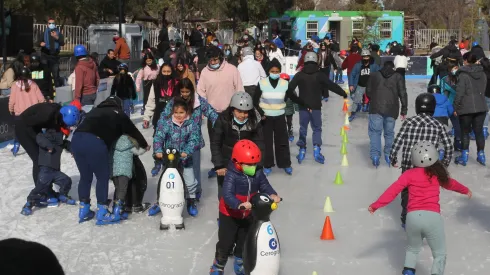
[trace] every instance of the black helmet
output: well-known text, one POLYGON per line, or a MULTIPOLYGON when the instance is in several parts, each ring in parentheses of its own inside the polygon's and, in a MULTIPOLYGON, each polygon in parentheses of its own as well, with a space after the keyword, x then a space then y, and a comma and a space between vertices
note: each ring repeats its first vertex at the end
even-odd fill
POLYGON ((428 93, 434 94, 435 93, 439 93, 441 92, 440 87, 440 86, 436 84, 431 84, 433 85, 429 85, 427 89, 428 93))
POLYGON ((415 104, 416 114, 425 113, 431 115, 433 115, 435 111, 436 105, 436 101, 435 96, 429 93, 423 93, 419 95, 418 95, 416 99, 415 104))
POLYGON ((20 72, 20 76, 21 78, 26 79, 31 78, 31 73, 30 69, 24 66, 21 70, 20 72))
POLYGON ((127 73, 129 69, 127 64, 125 63, 121 63, 118 67, 118 69, 119 71, 124 70, 125 70, 127 73))
POLYGON ((31 63, 38 62, 40 63, 41 62, 40 57, 40 56, 34 53, 30 56, 30 61, 31 63))

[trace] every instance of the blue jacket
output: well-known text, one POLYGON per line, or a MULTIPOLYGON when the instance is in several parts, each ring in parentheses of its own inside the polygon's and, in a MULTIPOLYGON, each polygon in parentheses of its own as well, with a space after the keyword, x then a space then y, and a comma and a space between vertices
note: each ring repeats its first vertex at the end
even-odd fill
POLYGON ((237 170, 233 162, 230 161, 228 165, 227 172, 224 179, 223 188, 223 195, 219 203, 219 209, 222 214, 236 218, 246 218, 250 213, 250 211, 240 210, 238 208, 241 203, 249 201, 251 197, 257 193, 265 193, 269 195, 277 195, 276 191, 272 187, 262 170, 258 170, 254 176, 252 177, 246 175, 242 172, 237 170))
MULTIPOLYGON (((354 86, 354 89, 356 89, 359 81, 359 79, 361 72, 362 61, 357 63, 356 63, 353 68, 350 75, 348 75, 348 82, 350 86, 354 86)), ((372 61, 372 62, 370 65, 370 72, 371 74, 380 70, 381 68, 377 64, 372 61)))
POLYGON ((447 117, 451 116, 454 112, 454 110, 453 106, 446 96, 442 94, 435 93, 434 95, 436 100, 436 108, 433 117, 447 117))

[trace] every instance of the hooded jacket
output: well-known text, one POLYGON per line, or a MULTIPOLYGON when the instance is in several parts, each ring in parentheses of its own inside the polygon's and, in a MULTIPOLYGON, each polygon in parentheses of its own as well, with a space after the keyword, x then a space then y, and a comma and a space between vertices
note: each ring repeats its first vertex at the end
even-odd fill
POLYGON ((290 81, 287 94, 291 94, 295 91, 296 87, 299 87, 299 98, 306 104, 300 108, 309 108, 315 110, 321 110, 322 104, 322 93, 323 89, 327 89, 347 99, 347 93, 339 86, 326 77, 324 73, 319 71, 318 63, 313 62, 306 62, 304 68, 300 72, 296 73, 292 80, 290 81))
POLYGON ((52 168, 59 171, 61 164, 61 156, 63 149, 63 133, 54 129, 47 129, 46 132, 37 134, 36 139, 36 143, 38 144, 39 148, 38 165, 52 168))
MULTIPOLYGON (((349 86, 354 86, 354 89, 356 89, 359 82, 360 77, 363 64, 362 59, 361 61, 355 64, 351 72, 352 73, 348 75, 348 80, 349 86)), ((375 63, 373 58, 370 58, 370 64, 369 66, 370 70, 370 74, 371 74, 380 70, 380 67, 375 63)))
POLYGON ((79 60, 75 68, 75 90, 74 99, 81 100, 82 95, 89 95, 93 94, 97 92, 100 79, 95 62, 94 62, 89 58, 85 58, 79 60))
POLYGON ((378 114, 384 116, 388 116, 397 119, 399 114, 403 115, 407 115, 408 102, 405 82, 402 76, 396 72, 393 68, 385 66, 377 72, 371 74, 366 90, 366 94, 370 101, 370 114, 378 114), (400 101, 402 106, 400 112, 400 101))
POLYGON ((485 94, 487 82, 487 78, 482 66, 480 65, 474 64, 472 65, 460 67, 457 73, 458 79, 456 87, 456 94, 454 102, 454 108, 457 114, 460 115, 470 114, 489 111, 485 98, 485 94))
POLYGON ((130 49, 125 39, 125 38, 120 37, 116 42, 114 51, 118 59, 129 60, 130 58, 130 49))
POLYGON ((433 94, 436 100, 436 108, 433 117, 446 117, 446 118, 450 116, 454 113, 454 109, 448 98, 445 95, 436 93, 437 94, 433 94))

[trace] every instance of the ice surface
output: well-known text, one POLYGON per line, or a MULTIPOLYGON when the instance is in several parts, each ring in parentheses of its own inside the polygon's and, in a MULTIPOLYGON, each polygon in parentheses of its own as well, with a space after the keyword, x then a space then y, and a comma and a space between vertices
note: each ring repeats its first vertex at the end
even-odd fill
MULTIPOLYGON (((282 248, 281 275, 311 274, 314 270, 320 275, 355 275, 359 274, 380 275, 400 274, 404 263, 405 233, 400 227, 400 212, 399 199, 371 216, 366 209, 400 174, 400 170, 382 165, 376 170, 370 164, 367 130, 367 115, 362 115, 350 125, 348 149, 349 167, 340 167, 340 128, 344 121, 341 98, 332 93, 329 102, 323 105, 323 151, 327 164, 321 165, 313 161, 311 144, 309 145, 306 160, 299 166, 295 158, 298 150, 295 144, 290 145, 294 171, 293 176, 287 176, 282 170, 274 169, 269 180, 284 200, 272 215, 272 220, 278 232, 282 248), (321 241, 320 236, 325 217, 323 207, 326 197, 330 195, 335 212, 330 214, 336 241, 321 241), (333 184, 337 170, 341 171, 345 184, 339 187, 333 184)), ((217 237, 217 192, 216 179, 207 179, 207 172, 211 167, 209 145, 202 150, 202 173, 204 194, 199 207, 200 213, 196 219, 185 214, 186 231, 163 232, 159 230, 159 217, 149 217, 145 214, 134 215, 119 225, 97 227, 93 221, 78 225, 78 207, 65 205, 37 211, 29 218, 19 214, 32 185, 30 160, 22 149, 17 157, 13 158, 8 147, 0 150, 0 238, 15 237, 39 242, 51 248, 60 260, 67 274, 147 274, 207 274, 213 259, 217 237)), ((473 200, 449 191, 442 191, 441 202, 445 225, 448 252, 446 274, 463 275, 477 275, 488 274, 490 267, 490 201, 490 183, 488 170, 476 162, 473 142, 468 167, 449 167, 453 177, 470 187, 474 194, 473 200)), ((73 186, 70 195, 77 199, 78 172, 71 154, 63 153, 62 170, 73 178, 73 186)), ((149 176, 149 184, 144 201, 153 202, 156 198, 156 178, 151 178, 150 172, 153 162, 148 152, 142 158, 149 176)), ((417 94, 425 90, 425 80, 407 80, 410 106, 409 115, 414 115, 413 103, 417 94)), ((421 252, 417 271, 417 275, 430 275, 431 257, 430 250, 426 244, 421 252)), ((150 142, 153 129, 141 130, 150 142)), ((231 257, 224 274, 233 274, 231 257)), ((298 136, 298 114, 294 118, 294 133, 298 136)), ((134 119, 141 129, 141 118, 135 115, 134 119)), ((202 129, 208 145, 207 130, 202 129)), ((111 183, 110 198, 114 191, 111 183)), ((397 120, 397 128, 402 124, 397 120)))

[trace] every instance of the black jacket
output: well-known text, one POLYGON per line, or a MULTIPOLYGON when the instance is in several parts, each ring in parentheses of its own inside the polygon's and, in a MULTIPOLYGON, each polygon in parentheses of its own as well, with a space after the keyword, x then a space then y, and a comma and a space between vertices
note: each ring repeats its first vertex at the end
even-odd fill
POLYGON ((472 47, 472 48, 470 52, 474 55, 476 56, 477 60, 479 60, 485 58, 485 54, 483 48, 480 46, 479 45, 472 47))
MULTIPOLYGON (((333 64, 334 69, 338 69, 336 68, 338 67, 332 55, 331 50, 327 47, 326 51, 325 52, 325 56, 323 57, 324 67, 330 69, 330 68, 333 64)), ((318 54, 318 63, 320 66, 320 64, 322 57, 322 52, 323 51, 319 50, 317 56, 318 54)))
POLYGON ((456 87, 456 94, 453 105, 455 110, 458 115, 470 114, 489 111, 486 103, 485 94, 487 82, 487 78, 482 66, 477 64, 460 67, 457 73, 458 79, 456 87))
POLYGON ((59 112, 62 106, 57 103, 50 103, 46 102, 35 104, 28 108, 19 116, 22 122, 28 127, 32 127, 36 133, 36 134, 41 132, 42 128, 60 130, 62 123, 62 118, 59 112))
POLYGON ((36 135, 36 141, 39 146, 39 152, 38 165, 52 168, 56 170, 60 170, 61 156, 63 149, 63 133, 54 129, 47 129, 45 133, 42 132, 36 135))
POLYGON ((83 120, 77 128, 75 132, 86 132, 91 133, 103 140, 109 148, 124 134, 134 138, 138 143, 140 148, 146 148, 148 144, 144 137, 129 118, 121 111, 117 105, 109 104, 101 104, 86 114, 83 120))
POLYGON ((341 87, 330 80, 328 76, 321 72, 319 70, 318 64, 314 62, 306 62, 304 68, 293 77, 289 84, 288 95, 295 91, 296 87, 299 87, 299 98, 305 102, 305 106, 300 106, 300 108, 309 108, 315 110, 320 110, 322 106, 322 95, 323 87, 347 99, 347 94, 341 87))
POLYGON ((100 78, 107 78, 107 77, 116 75, 118 72, 118 66, 122 63, 116 59, 110 59, 106 56, 100 63, 99 67, 98 68, 100 78), (109 69, 112 70, 113 73, 112 74, 105 70, 109 69))
POLYGON ((51 70, 45 65, 41 64, 37 70, 32 70, 32 79, 39 87, 44 97, 51 100, 54 100, 55 94, 55 88, 52 74, 51 70))
POLYGON ((127 74, 123 74, 125 75, 119 75, 114 78, 113 83, 111 90, 111 95, 114 95, 118 97, 123 100, 131 99, 135 100, 137 95, 135 89, 135 85, 132 77, 127 74))
POLYGON ((189 39, 190 45, 190 46, 195 47, 203 47, 204 45, 204 39, 203 41, 204 36, 201 32, 196 29, 195 29, 193 30, 192 31, 189 39))
POLYGON ((442 67, 447 67, 446 59, 449 58, 457 60, 458 64, 462 65, 463 63, 463 59, 461 53, 457 47, 453 44, 451 43, 439 51, 435 53, 430 56, 430 59, 435 59, 441 56, 443 57, 443 62, 439 65, 440 69, 442 67))
POLYGON ((490 60, 486 58, 485 57, 482 61, 481 59, 481 65, 483 66, 485 74, 486 74, 487 79, 487 83, 486 87, 485 96, 488 98, 490 98, 490 60))
POLYGON ((404 79, 400 74, 395 72, 392 68, 387 67, 383 67, 380 71, 371 73, 366 90, 366 95, 370 100, 370 114, 377 114, 392 117, 397 119, 399 114, 403 115, 407 115, 407 106, 408 102, 406 88, 404 79), (401 110, 400 112, 400 101, 401 103, 401 110))
MULTIPOLYGON (((213 128, 211 143, 212 162, 216 170, 227 167, 228 163, 231 159, 232 152, 234 146, 239 140, 246 139, 253 141, 261 150, 263 156, 265 152, 265 146, 263 136, 262 126, 258 112, 257 114, 258 122, 254 125, 250 122, 249 122, 242 126, 234 122, 233 117, 230 117, 230 111, 225 109, 218 117, 213 128)), ((263 161, 258 164, 262 165, 263 161)))

